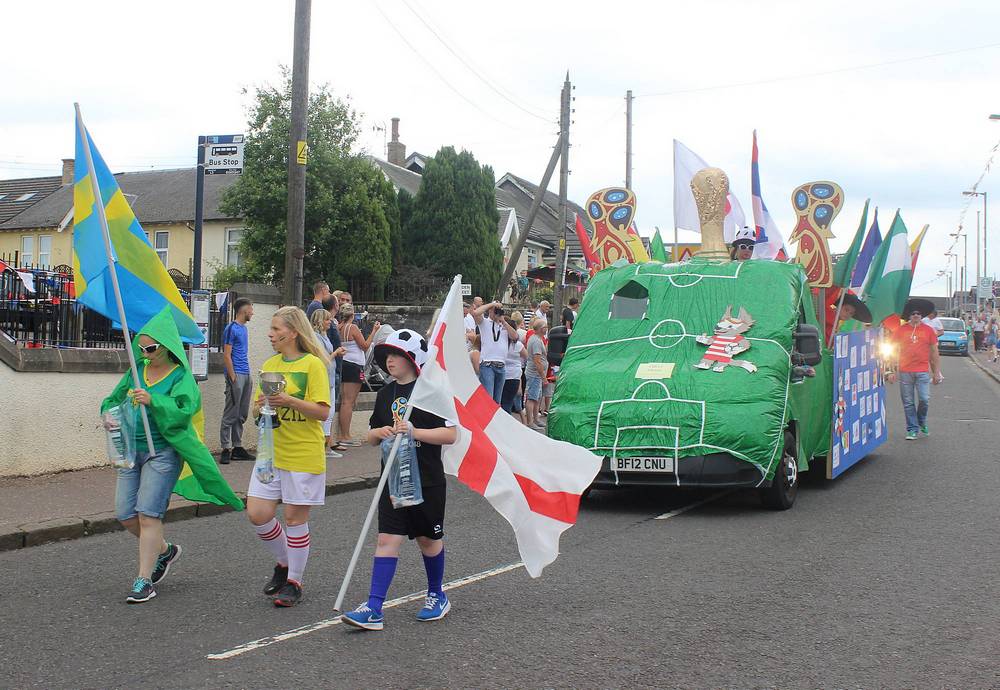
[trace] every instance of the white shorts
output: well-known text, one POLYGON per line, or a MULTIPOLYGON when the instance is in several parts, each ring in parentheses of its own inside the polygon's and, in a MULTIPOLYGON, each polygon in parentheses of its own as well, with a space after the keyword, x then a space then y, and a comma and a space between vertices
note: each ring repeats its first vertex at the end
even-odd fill
POLYGON ((300 505, 325 505, 326 475, 284 470, 279 468, 275 468, 275 478, 271 483, 267 484, 262 483, 257 479, 256 472, 251 473, 248 495, 267 500, 280 500, 283 504, 300 505))

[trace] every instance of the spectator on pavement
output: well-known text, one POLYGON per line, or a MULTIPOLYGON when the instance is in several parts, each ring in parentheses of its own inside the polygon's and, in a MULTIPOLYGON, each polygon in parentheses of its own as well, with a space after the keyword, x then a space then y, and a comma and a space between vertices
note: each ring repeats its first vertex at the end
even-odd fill
POLYGON ((310 321, 317 341, 322 347, 329 358, 327 365, 330 393, 330 399, 329 414, 322 424, 326 447, 326 455, 327 459, 342 457, 342 454, 333 448, 336 443, 336 437, 331 433, 335 412, 336 388, 336 358, 345 354, 342 346, 335 348, 328 335, 332 325, 332 317, 326 309, 321 308, 313 311, 310 321))
MULTIPOLYGON (((340 352, 334 357, 335 369, 335 384, 331 399, 331 407, 336 413, 340 411, 337 403, 341 398, 343 355, 343 351, 337 317, 339 310, 339 291, 335 291, 323 301, 323 308, 330 313, 331 325, 326 332, 335 353, 340 352)), ((337 434, 332 434, 333 444, 331 448, 335 452, 342 453, 345 449, 336 438, 337 434)))
POLYGON ((571 297, 567 306, 563 309, 562 316, 562 325, 571 331, 575 323, 576 313, 579 303, 578 297, 571 297))
POLYGON ((529 287, 529 280, 526 270, 522 270, 517 280, 519 291, 518 295, 519 299, 523 300, 528 297, 529 287))
POLYGON ((539 304, 537 309, 534 314, 534 318, 545 320, 548 324, 548 315, 551 309, 551 304, 546 300, 542 300, 539 304))
POLYGON ((974 340, 975 350, 980 352, 984 347, 985 333, 987 324, 982 314, 978 314, 972 326, 974 340))
MULTIPOLYGON (((927 300, 909 300, 904 308, 903 317, 907 320, 889 336, 898 349, 898 377, 906 422, 906 440, 916 440, 919 431, 929 436, 927 422, 931 383, 937 385, 943 381, 939 366, 938 338, 933 328, 921 322, 922 309, 926 308, 927 300)), ((890 374, 888 380, 894 384, 897 374, 890 374)))
POLYGON ((516 310, 511 313, 511 318, 512 324, 517 332, 518 339, 522 344, 526 345, 527 337, 527 332, 524 327, 524 318, 521 312, 516 310))
POLYGON ((234 304, 234 320, 227 325, 222 335, 223 349, 223 360, 225 372, 225 400, 220 429, 220 440, 222 448, 220 459, 220 464, 229 464, 230 460, 251 460, 255 459, 242 447, 242 434, 248 415, 254 384, 250 374, 248 355, 248 332, 245 324, 253 317, 253 305, 249 299, 239 297, 234 304))
MULTIPOLYGON (((524 424, 522 379, 524 366, 527 356, 524 343, 517 337, 509 340, 505 363, 505 378, 501 401, 501 407, 508 413, 518 417, 524 424)), ((513 317, 508 324, 517 331, 513 317)))
POLYGON ((306 306, 306 315, 310 320, 314 311, 318 309, 323 308, 322 304, 324 300, 331 294, 329 286, 325 281, 317 281, 313 286, 313 300, 306 306))
POLYGON ((506 319, 502 304, 498 300, 472 310, 472 314, 479 328, 480 344, 479 381, 497 404, 501 403, 505 379, 507 352, 511 341, 517 339, 517 332, 506 319), (484 319, 484 314, 489 314, 488 319, 484 319))
POLYGON ((538 318, 532 324, 532 335, 528 338, 525 371, 525 388, 527 419, 527 424, 530 428, 539 429, 545 429, 540 423, 539 408, 544 382, 547 372, 546 348, 543 338, 547 331, 547 324, 544 319, 538 318))
POLYGON ((131 372, 125 372, 114 390, 101 404, 102 415, 130 400, 133 404, 124 408, 127 412, 140 405, 145 408, 152 440, 152 451, 140 413, 136 415, 134 435, 136 454, 133 468, 118 468, 115 501, 116 517, 127 531, 138 538, 138 574, 126 599, 126 603, 142 603, 156 597, 155 585, 162 581, 181 554, 181 546, 164 541, 163 518, 185 462, 203 491, 238 509, 243 505, 221 476, 213 458, 202 442, 191 420, 201 407, 198 387, 188 367, 188 360, 169 309, 165 309, 147 322, 133 342, 141 387, 135 389, 131 372))
POLYGON ((339 414, 339 434, 338 445, 346 447, 358 447, 362 443, 351 438, 351 423, 355 402, 363 384, 367 352, 381 324, 377 320, 367 338, 363 336, 359 327, 354 321, 355 311, 353 305, 348 302, 341 305, 338 317, 338 327, 342 345, 345 349, 342 371, 342 398, 339 414))
MULTIPOLYGON (((271 321, 269 337, 276 354, 263 363, 262 371, 282 373, 289 384, 285 390, 267 398, 268 404, 277 411, 280 424, 273 432, 273 463, 276 477, 269 483, 262 483, 255 472, 251 472, 247 496, 248 517, 263 545, 276 560, 271 580, 263 590, 277 607, 292 607, 301 600, 304 573, 310 553, 311 536, 309 524, 310 507, 325 504, 326 470, 322 422, 329 415, 329 383, 326 354, 317 341, 303 310, 287 305, 277 310, 271 321), (283 504, 285 527, 275 518, 279 501, 283 504)), ((262 394, 257 398, 255 411, 259 413, 265 399, 262 394)))
POLYGON ((990 319, 989 324, 987 328, 986 343, 991 361, 996 364, 998 358, 998 353, 997 346, 998 342, 1000 323, 997 319, 990 319))

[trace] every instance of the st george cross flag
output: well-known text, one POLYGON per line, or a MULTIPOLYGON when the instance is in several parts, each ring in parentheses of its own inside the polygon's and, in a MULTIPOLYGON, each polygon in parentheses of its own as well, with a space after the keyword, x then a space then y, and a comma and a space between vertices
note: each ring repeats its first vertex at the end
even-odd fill
POLYGON ((536 578, 558 556, 560 535, 576 522, 581 494, 589 487, 601 466, 601 458, 581 447, 549 438, 529 429, 501 409, 480 384, 471 364, 466 346, 463 318, 460 276, 456 276, 432 333, 427 363, 422 370, 412 393, 412 405, 455 423, 458 434, 455 444, 442 447, 442 458, 445 471, 488 500, 513 527, 521 557, 529 574, 536 578))
POLYGON ((762 198, 759 174, 759 163, 756 133, 754 129, 753 136, 751 174, 752 207, 754 219, 756 236, 756 243, 754 247, 754 258, 785 261, 788 257, 788 252, 779 229, 770 214, 762 198))
MULTIPOLYGON (((703 159, 675 138, 674 143, 674 196, 673 200, 675 228, 685 229, 700 232, 700 222, 696 205, 690 184, 695 174, 700 170, 711 166, 703 159)), ((746 219, 742 208, 732 191, 727 196, 724 226, 724 238, 727 243, 731 242, 737 231, 746 225, 746 219)))

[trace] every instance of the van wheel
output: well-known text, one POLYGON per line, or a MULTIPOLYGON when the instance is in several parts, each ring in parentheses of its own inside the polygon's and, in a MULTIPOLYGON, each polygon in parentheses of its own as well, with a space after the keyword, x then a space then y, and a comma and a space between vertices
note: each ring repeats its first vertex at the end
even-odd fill
POLYGON ((799 484, 797 461, 794 453, 795 441, 793 434, 785 434, 785 448, 782 453, 781 463, 776 470, 770 487, 760 489, 758 493, 763 506, 773 510, 786 510, 792 507, 795 501, 799 484))

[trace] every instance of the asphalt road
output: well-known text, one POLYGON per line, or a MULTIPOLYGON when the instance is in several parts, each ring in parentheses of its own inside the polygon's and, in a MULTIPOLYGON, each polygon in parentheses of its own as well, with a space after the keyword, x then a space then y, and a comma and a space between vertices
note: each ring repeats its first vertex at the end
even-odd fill
MULTIPOLYGON (((369 634, 334 624, 276 641, 274 635, 331 619, 336 593, 369 497, 367 491, 335 496, 313 515, 313 556, 306 577, 306 599, 295 609, 277 610, 258 592, 271 571, 268 559, 242 515, 230 514, 169 524, 169 538, 183 545, 185 554, 149 604, 129 607, 123 602, 134 567, 135 543, 122 532, 0 554, 0 686, 17 688, 386 687, 887 687, 970 688, 1000 687, 1000 603, 995 591, 1000 562, 999 479, 995 444, 1000 388, 963 358, 944 361, 945 384, 933 390, 930 438, 905 443, 897 389, 890 392, 891 441, 835 482, 811 480, 803 485, 795 508, 783 513, 763 511, 752 495, 654 491, 595 491, 562 542, 562 556, 536 581, 516 567, 452 589, 453 613, 440 623, 422 624, 413 620, 421 600, 388 608, 386 631, 369 634), (670 514, 707 498, 703 505, 670 514)), ((512 532, 482 499, 452 484, 446 528, 448 581, 519 562, 512 532)), ((418 593, 425 584, 418 550, 407 547, 389 597, 418 593)), ((365 552, 347 602, 352 606, 366 597, 371 548, 365 552)))

